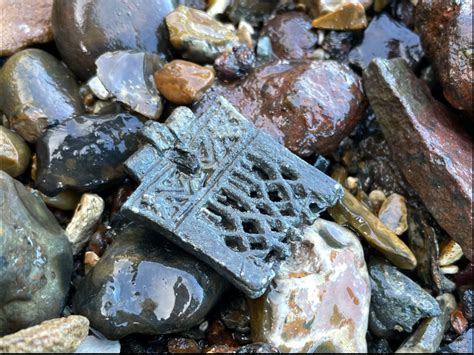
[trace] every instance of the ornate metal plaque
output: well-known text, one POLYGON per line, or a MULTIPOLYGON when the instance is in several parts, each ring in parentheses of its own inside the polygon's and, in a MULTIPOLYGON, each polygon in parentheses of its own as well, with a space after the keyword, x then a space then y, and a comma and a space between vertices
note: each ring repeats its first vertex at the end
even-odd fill
POLYGON ((343 193, 342 187, 336 182, 299 158, 261 131, 237 112, 225 99, 219 98, 208 111, 198 118, 186 107, 178 107, 164 124, 148 120, 142 133, 147 143, 126 162, 127 170, 142 183, 123 206, 124 215, 157 230, 187 251, 210 265, 251 298, 262 295, 275 274, 281 261, 289 255, 289 243, 299 238, 299 226, 312 223, 324 209, 335 204, 343 193))

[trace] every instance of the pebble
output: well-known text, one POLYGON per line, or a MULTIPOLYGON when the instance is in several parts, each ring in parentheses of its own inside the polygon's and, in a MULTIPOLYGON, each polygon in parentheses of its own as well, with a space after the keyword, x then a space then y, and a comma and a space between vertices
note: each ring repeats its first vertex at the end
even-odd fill
POLYGON ((21 137, 4 126, 0 126, 0 170, 4 171, 14 178, 22 174, 27 168, 29 164, 31 156, 31 152, 29 147, 21 137))
POLYGON ((224 303, 220 311, 220 318, 225 325, 228 329, 235 330, 242 333, 250 332, 250 318, 248 306, 246 301, 244 297, 241 296, 224 303))
POLYGON ((471 327, 462 335, 457 338, 452 342, 442 347, 438 352, 442 353, 469 354, 472 353, 473 345, 473 338, 474 328, 471 327))
POLYGON ((74 352, 88 335, 89 329, 89 321, 84 317, 76 315, 72 315, 68 317, 53 319, 45 321, 40 324, 0 338, 0 352, 5 353, 67 353, 74 352))
POLYGON ((314 28, 334 30, 359 30, 367 27, 367 19, 365 14, 365 10, 363 5, 357 1, 340 1, 341 4, 325 13, 313 20, 312 25, 314 28))
POLYGON ((129 226, 119 235, 79 286, 73 301, 73 307, 76 312, 85 316, 90 320, 92 327, 110 339, 118 339, 133 333, 150 334, 172 333, 189 329, 200 323, 219 298, 226 286, 225 281, 207 266, 163 240, 164 237, 129 226), (157 245, 156 240, 161 240, 157 245))
POLYGON ((251 119, 255 125, 270 134, 294 153, 300 156, 309 156, 315 154, 325 154, 336 149, 342 139, 350 133, 362 117, 366 107, 366 102, 359 79, 349 68, 334 61, 316 61, 283 62, 270 64, 259 67, 242 82, 227 86, 221 94, 229 101, 247 118, 251 119))
POLYGON ((91 335, 86 337, 85 339, 76 350, 75 353, 102 353, 100 354, 108 353, 112 353, 119 354, 121 349, 120 341, 114 341, 103 338, 99 338, 95 336, 91 335))
POLYGON ((314 49, 318 43, 318 35, 316 31, 312 29, 310 16, 302 12, 287 12, 277 15, 270 20, 262 30, 261 36, 267 36, 270 40, 273 53, 280 59, 301 59, 308 58, 310 54, 314 49))
POLYGON ((0 56, 9 56, 21 49, 32 45, 49 42, 53 39, 53 35, 51 25, 51 13, 53 0, 23 0, 20 2, 17 0, 0 0, 0 31, 1 35, 0 50, 0 56))
POLYGON ((74 255, 78 254, 87 243, 91 237, 101 219, 104 208, 104 201, 100 196, 95 194, 85 193, 82 196, 76 208, 73 216, 65 231, 66 235, 72 246, 73 252, 74 255))
POLYGON ((204 353, 217 353, 221 354, 226 353, 235 353, 236 347, 231 347, 227 345, 215 345, 210 347, 209 347, 204 350, 204 353))
POLYGON ((89 79, 95 72, 95 60, 104 53, 114 51, 132 49, 145 52, 158 53, 164 57, 169 56, 169 44, 168 35, 164 20, 165 16, 174 9, 174 0, 121 0, 107 1, 85 0, 59 0, 54 2, 52 20, 55 41, 62 58, 71 70, 83 80, 89 79))
POLYGON ((63 191, 56 195, 51 197, 44 194, 37 190, 30 189, 32 193, 38 194, 47 206, 59 209, 65 211, 75 210, 80 200, 81 196, 79 193, 69 190, 63 191))
POLYGON ((155 73, 154 79, 159 92, 169 101, 177 105, 190 105, 199 100, 208 88, 213 84, 215 75, 212 70, 194 63, 182 60, 173 60, 155 73))
POLYGON ((160 95, 155 86, 153 75, 155 72, 163 67, 164 63, 158 54, 139 52, 129 50, 125 51, 108 52, 103 54, 96 60, 97 72, 97 78, 106 90, 114 97, 116 101, 123 103, 133 111, 151 119, 158 119, 162 113, 163 105, 160 95))
POLYGON ((444 274, 455 274, 459 272, 459 267, 456 265, 447 265, 449 266, 444 266, 440 267, 440 271, 444 274))
POLYGON ((339 224, 343 224, 347 223, 354 229, 373 247, 378 250, 389 260, 395 265, 403 269, 413 270, 416 267, 417 261, 414 254, 402 240, 393 232, 389 229, 365 206, 354 197, 349 191, 345 190, 344 196, 335 207, 328 209, 329 215, 339 224))
POLYGON ((199 345, 195 340, 186 338, 173 338, 168 341, 168 352, 172 354, 185 353, 201 353, 201 348, 199 345))
POLYGON ((465 287, 461 288, 460 293, 460 299, 462 306, 463 313, 467 320, 471 322, 473 321, 474 317, 474 289, 473 291, 472 286, 470 287, 465 287))
POLYGON ((226 14, 233 23, 238 23, 243 19, 251 24, 256 27, 267 20, 276 8, 279 3, 279 0, 261 0, 257 1, 253 0, 230 0, 230 5, 227 9, 226 14))
POLYGON ((386 199, 386 197, 383 191, 381 190, 373 190, 368 194, 370 205, 373 212, 377 215, 382 205, 386 199))
POLYGON ((170 36, 170 42, 174 49, 181 53, 182 57, 199 63, 213 63, 216 58, 222 53, 226 51, 230 52, 234 46, 238 44, 238 38, 234 30, 230 29, 204 12, 199 10, 184 6, 180 6, 166 17, 166 24, 168 28, 170 36))
POLYGON ((275 346, 282 352, 367 352, 366 337, 370 297, 370 285, 361 245, 356 236, 348 230, 332 222, 319 219, 312 226, 305 229, 302 242, 293 246, 292 256, 283 263, 279 272, 263 297, 251 302, 252 332, 253 340, 267 342, 275 346))
POLYGON ((463 254, 461 246, 452 239, 450 239, 440 244, 442 245, 440 247, 439 266, 447 266, 452 264, 456 262, 462 258, 463 254))
POLYGON ((470 111, 472 117, 473 108, 472 104, 473 100, 472 83, 474 79, 472 71, 473 40, 472 31, 472 1, 447 1, 425 0, 420 2, 416 8, 416 26, 421 37, 427 56, 431 61, 438 78, 443 88, 444 95, 451 105, 457 109, 470 111))
POLYGON ((251 354, 260 353, 264 354, 275 353, 280 353, 280 351, 275 347, 270 344, 266 343, 253 343, 241 347, 236 350, 235 353, 239 354, 251 354))
POLYGON ((100 258, 95 252, 91 251, 86 251, 84 254, 84 261, 83 259, 84 264, 85 274, 86 274, 94 267, 95 267, 100 259, 100 258))
POLYGON ((377 336, 383 338, 389 338, 394 336, 400 331, 412 332, 412 328, 420 319, 428 317, 435 317, 441 314, 440 307, 434 298, 417 284, 394 267, 381 259, 372 259, 369 263, 369 272, 371 280, 372 290, 372 294, 369 324, 370 331, 377 336))
POLYGON ((79 92, 79 88, 71 72, 57 59, 47 52, 37 49, 26 49, 15 54, 9 58, 0 70, 0 109, 7 117, 11 128, 28 142, 35 142, 45 132, 47 127, 61 122, 70 117, 83 113, 82 102, 79 92))
POLYGON ((349 53, 349 62, 359 68, 365 69, 374 58, 390 59, 399 57, 404 59, 411 67, 415 68, 423 57, 424 53, 419 36, 399 22, 392 19, 389 15, 382 13, 374 18, 364 32, 364 36, 362 42, 349 53))
POLYGON ((428 89, 415 75, 404 61, 400 59, 387 60, 375 59, 368 67, 364 74, 364 83, 365 89, 391 151, 393 157, 406 179, 416 191, 428 209, 440 225, 462 247, 466 257, 472 261, 473 245, 471 231, 472 224, 471 207, 473 202, 472 187, 472 140, 466 131, 446 109, 432 97, 428 89), (437 186, 436 193, 433 193, 433 186, 437 186))
POLYGON ((467 328, 469 324, 466 318, 464 317, 461 304, 459 304, 457 308, 451 313, 450 318, 450 322, 451 326, 455 331, 458 335, 462 335, 467 328))
POLYGON ((0 170, 0 204, 9 208, 2 208, 2 215, 0 233, 0 293, 0 335, 8 334, 39 323, 45 320, 60 316, 63 309, 68 291, 73 262, 71 248, 59 224, 40 198, 27 191, 23 185, 4 172, 0 170))
POLYGON ((434 353, 438 348, 441 343, 444 334, 449 324, 450 314, 456 309, 456 301, 453 295, 449 294, 444 294, 436 298, 437 301, 441 310, 441 314, 437 316, 423 320, 413 334, 399 347, 395 353, 434 353))
POLYGON ((348 55, 353 47, 353 42, 355 41, 355 37, 354 32, 350 31, 336 31, 330 30, 325 32, 324 40, 321 45, 322 49, 329 55, 331 59, 336 60, 344 64, 348 64, 348 55))
POLYGON ((405 197, 399 194, 394 193, 389 196, 383 203, 378 213, 378 216, 381 222, 396 234, 399 236, 408 230, 407 214, 407 210, 406 201, 405 197))
POLYGON ((37 170, 36 187, 46 195, 54 195, 65 189, 71 189, 77 191, 94 191, 107 186, 122 179, 125 175, 123 163, 138 147, 137 133, 143 126, 141 121, 136 117, 128 113, 96 115, 85 115, 67 120, 49 129, 47 133, 41 137, 36 146, 38 166, 37 170))
POLYGON ((233 48, 232 52, 225 52, 218 57, 214 63, 214 69, 218 78, 225 81, 229 81, 243 78, 253 69, 255 62, 255 55, 252 49, 244 45, 233 48))

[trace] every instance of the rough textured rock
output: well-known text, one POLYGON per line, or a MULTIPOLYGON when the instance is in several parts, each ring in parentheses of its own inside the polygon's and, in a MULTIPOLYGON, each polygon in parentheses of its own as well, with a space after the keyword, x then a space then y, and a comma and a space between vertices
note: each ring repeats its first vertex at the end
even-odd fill
POLYGON ((467 354, 472 353, 473 345, 473 338, 474 328, 471 327, 462 335, 457 338, 452 342, 441 348, 438 352, 443 353, 450 353, 467 354))
POLYGON ((334 61, 308 61, 271 64, 258 68, 242 82, 237 83, 223 88, 221 94, 227 99, 247 118, 252 120, 257 127, 263 129, 293 152, 301 156, 308 156, 316 153, 325 154, 335 149, 343 138, 350 133, 365 112, 366 103, 359 79, 349 68, 334 61))
POLYGON ((423 50, 419 36, 403 25, 393 19, 388 15, 384 13, 375 17, 364 32, 364 36, 361 44, 354 48, 349 54, 349 62, 358 67, 364 69, 368 66, 372 59, 377 58, 389 59, 400 57, 404 59, 411 67, 415 67, 419 63, 423 56, 423 50))
POLYGON ((226 282, 207 266, 168 243, 162 237, 137 228, 128 227, 116 239, 78 288, 73 303, 76 312, 85 316, 90 320, 92 326, 110 339, 117 339, 133 333, 152 334, 172 333, 188 329, 200 323, 218 299, 226 286, 226 282))
POLYGON ((40 198, 28 192, 22 184, 16 181, 4 172, 0 170, 0 205, 9 207, 2 209, 0 235, 0 288, 0 335, 7 334, 39 323, 44 320, 58 317, 62 311, 66 300, 72 269, 72 255, 71 248, 59 224, 40 198))
POLYGON ((471 208, 473 202, 472 197, 472 140, 464 129, 446 109, 432 98, 426 86, 410 70, 407 64, 402 59, 386 60, 375 59, 364 72, 364 85, 371 104, 391 149, 393 157, 406 179, 416 191, 437 221, 461 246, 466 256, 472 260, 473 247, 471 231, 472 227, 471 208), (437 189, 433 194, 433 187, 437 189))
POLYGON ((472 0, 457 1, 453 0, 440 1, 436 0, 423 0, 418 2, 416 9, 416 26, 420 34, 427 56, 431 60, 436 73, 443 87, 444 97, 457 109, 473 111, 473 92, 472 88, 473 76, 472 63, 473 39, 472 14, 473 4, 472 0))
POLYGON ((401 235, 408 229, 406 200, 404 196, 394 193, 389 196, 383 203, 380 208, 378 215, 380 221, 396 234, 401 235))
POLYGON ((365 336, 367 327, 370 297, 370 285, 360 242, 352 232, 332 222, 318 219, 314 225, 305 229, 302 243, 293 245, 293 254, 282 266, 279 273, 269 287, 265 295, 251 303, 252 336, 255 341, 269 342, 277 347, 283 352, 367 352, 365 336))
POLYGON ((166 22, 170 35, 170 41, 172 46, 181 53, 184 58, 200 63, 211 63, 222 53, 226 51, 231 51, 233 46, 237 45, 239 41, 236 33, 223 24, 202 11, 183 6, 180 6, 166 17, 166 22))
POLYGON ((21 49, 34 44, 44 43, 53 40, 53 35, 51 25, 51 13, 53 0, 0 0, 0 56, 8 56, 21 49))
POLYGON ((31 152, 29 147, 21 137, 4 126, 0 126, 0 170, 7 172, 10 176, 15 177, 20 175, 27 169, 31 156, 31 152))
POLYGON ((168 35, 164 21, 165 16, 174 9, 173 0, 167 0, 54 0, 52 23, 56 43, 62 58, 71 70, 82 79, 87 79, 95 73, 95 60, 102 54, 110 51, 134 49, 146 52, 159 53, 164 56, 168 55, 169 51, 168 35))
POLYGON ((59 318, 45 321, 40 324, 0 338, 0 352, 5 353, 69 353, 75 351, 86 337, 89 331, 89 321, 85 317, 74 315, 64 318, 59 318))
POLYGON ((438 348, 441 343, 443 336, 449 325, 450 314, 456 309, 456 301, 453 295, 449 294, 444 294, 436 298, 441 310, 441 314, 435 317, 429 318, 422 321, 414 333, 397 349, 396 353, 406 354, 407 353, 434 353, 438 348))
POLYGON ((37 49, 28 49, 19 52, 9 58, 0 70, 0 110, 7 116, 11 128, 16 131, 28 142, 35 142, 44 132, 48 126, 61 122, 70 117, 83 113, 82 102, 79 93, 79 88, 71 72, 56 58, 44 51, 37 49))
POLYGON ((318 36, 316 31, 312 30, 311 21, 311 17, 304 13, 300 12, 287 12, 277 15, 268 22, 262 31, 262 36, 269 36, 273 52, 278 58, 291 60, 292 59, 302 59, 308 56, 315 48, 318 43, 318 36))
POLYGON ((47 133, 38 141, 36 146, 38 159, 38 165, 36 183, 37 188, 42 192, 48 195, 54 195, 65 189, 71 189, 79 191, 94 191, 116 182, 125 176, 122 163, 138 148, 138 140, 137 133, 142 127, 141 121, 136 117, 127 113, 99 115, 86 115, 70 119, 49 129, 47 133))
POLYGON ((472 322, 474 318, 474 291, 472 287, 466 287, 464 286, 461 290, 460 295, 460 299, 462 307, 463 313, 466 319, 472 322))
POLYGON ((411 332, 413 327, 421 318, 437 316, 441 314, 440 308, 435 299, 418 285, 387 262, 380 259, 372 259, 369 264, 369 272, 371 280, 372 290, 372 295, 370 312, 369 327, 370 331, 379 337, 386 338, 394 336, 396 333, 404 331, 411 332))
POLYGON ((194 63, 182 60, 175 60, 165 65, 161 70, 156 72, 154 77, 156 85, 159 91, 166 99, 175 104, 180 105, 189 105, 199 100, 207 89, 213 84, 215 75, 212 70, 194 63))

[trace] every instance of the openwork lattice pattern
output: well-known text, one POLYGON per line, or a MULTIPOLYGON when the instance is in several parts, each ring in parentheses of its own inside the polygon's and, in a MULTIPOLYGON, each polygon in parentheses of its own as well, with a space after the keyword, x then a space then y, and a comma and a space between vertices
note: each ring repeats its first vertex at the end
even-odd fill
POLYGON ((260 132, 223 99, 219 99, 212 108, 200 117, 196 119, 189 110, 181 108, 176 110, 165 125, 154 122, 146 125, 144 135, 149 143, 127 161, 128 170, 142 183, 123 207, 123 212, 131 218, 140 220, 149 226, 162 232, 165 236, 212 266, 251 297, 257 297, 262 294, 278 268, 279 262, 290 254, 290 242, 298 238, 299 225, 313 223, 322 210, 334 204, 341 197, 342 189, 337 183, 291 153, 264 133, 260 132))

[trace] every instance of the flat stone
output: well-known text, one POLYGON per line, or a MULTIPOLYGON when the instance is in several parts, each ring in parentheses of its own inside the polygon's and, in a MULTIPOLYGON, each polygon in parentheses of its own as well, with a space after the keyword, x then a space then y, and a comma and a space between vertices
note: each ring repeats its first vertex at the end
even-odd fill
POLYGON ((462 110, 473 111, 473 93, 472 89, 473 77, 472 65, 473 45, 472 22, 472 1, 447 1, 425 0, 420 2, 416 8, 416 26, 420 34, 427 56, 432 62, 435 72, 441 83, 445 97, 453 107, 462 110))
POLYGON ((215 75, 212 70, 194 63, 182 60, 175 60, 166 64, 162 69, 157 71, 154 76, 156 86, 161 94, 169 101, 177 105, 189 105, 199 100, 207 89, 213 84, 215 75))
POLYGON ((390 338, 403 331, 411 332, 414 325, 422 318, 439 316, 441 313, 440 307, 434 298, 413 281, 387 262, 380 259, 372 259, 369 264, 369 272, 371 280, 372 290, 372 295, 370 311, 369 326, 370 331, 377 336, 383 338, 390 338))
POLYGON ((0 70, 0 110, 7 116, 11 128, 28 142, 35 142, 46 131, 47 127, 61 122, 69 118, 83 113, 82 100, 79 94, 79 88, 71 72, 57 59, 48 53, 38 49, 27 49, 17 53, 9 58, 0 70))
POLYGON ((170 244, 161 236, 140 228, 128 226, 123 232, 119 234, 97 264, 78 287, 73 303, 73 307, 76 313, 86 316, 91 321, 91 326, 111 340, 120 338, 133 333, 150 334, 165 334, 186 330, 200 323, 214 305, 228 284, 206 265, 170 244))
POLYGON ((354 352, 363 353, 367 352, 366 336, 370 298, 370 283, 361 245, 356 235, 347 229, 319 218, 312 226, 305 228, 303 238, 300 243, 292 245, 292 256, 286 260, 264 296, 251 302, 252 336, 254 341, 262 341, 271 343, 284 353, 299 352, 307 353, 320 352, 354 352))
POLYGON ((115 100, 125 104, 133 111, 151 119, 158 119, 162 113, 163 105, 160 95, 155 86, 153 75, 155 72, 163 67, 164 63, 158 54, 133 51, 129 50, 125 51, 107 52, 102 55, 96 60, 97 72, 97 77, 107 91, 115 100))
POLYGON ((378 215, 380 221, 396 234, 400 236, 408 229, 406 200, 404 196, 394 193, 389 196, 383 203, 379 210, 378 215))
POLYGON ((7 128, 0 126, 0 170, 7 172, 10 176, 15 177, 20 175, 25 171, 29 164, 31 153, 30 149, 23 139, 18 135, 7 128))
POLYGON ((187 59, 200 63, 211 63, 222 53, 226 51, 231 51, 233 46, 238 45, 239 40, 235 32, 203 11, 184 6, 180 6, 166 17, 166 22, 170 35, 170 41, 172 46, 182 54, 183 58, 187 59))
POLYGON ((382 13, 374 18, 364 32, 364 36, 362 42, 349 53, 349 62, 354 65, 364 70, 374 58, 378 58, 389 59, 401 57, 413 68, 419 63, 423 56, 423 50, 419 36, 399 22, 396 21, 386 14, 382 13))
POLYGON ((455 117, 433 98, 425 85, 412 72, 403 60, 397 59, 391 61, 376 59, 369 66, 364 74, 364 87, 391 150, 393 157, 406 179, 417 192, 421 199, 440 225, 456 241, 460 244, 467 258, 472 260, 473 255, 471 206, 473 202, 472 197, 472 140, 463 127, 458 124, 455 117), (437 193, 432 193, 434 187, 437 193))
POLYGON ((357 30, 367 28, 367 20, 365 14, 365 10, 363 5, 357 1, 347 2, 342 2, 342 4, 333 9, 329 12, 325 13, 313 20, 312 25, 315 28, 333 30, 357 30))
POLYGON ((38 164, 36 186, 44 194, 53 196, 66 189, 71 189, 77 191, 94 191, 108 186, 121 180, 126 175, 122 165, 128 157, 138 149, 138 142, 137 133, 143 126, 141 121, 136 117, 128 113, 118 113, 120 114, 97 115, 85 115, 69 119, 49 129, 47 133, 41 137, 36 146, 38 164))
POLYGON ((83 80, 89 79, 95 72, 95 60, 104 53, 113 51, 133 49, 145 52, 158 53, 164 57, 169 56, 169 39, 164 20, 165 16, 174 9, 174 0, 117 0, 111 1, 81 0, 59 0, 54 2, 52 19, 53 29, 56 44, 63 60, 73 72, 83 80))
POLYGON ((48 42, 52 40, 53 36, 51 24, 51 15, 53 0, 22 0, 21 2, 17 0, 0 0, 0 7, 2 11, 0 13, 0 56, 9 56, 21 49, 34 44, 38 44, 48 42))
POLYGON ((0 235, 0 298, 0 335, 8 334, 52 318, 59 317, 65 304, 71 276, 73 263, 71 248, 59 224, 40 198, 27 191, 23 185, 4 172, 0 170, 0 205, 9 208, 2 208, 0 235))
POLYGON ((121 212, 130 219, 142 221, 150 228, 154 228, 190 253, 209 264, 250 297, 259 297, 274 277, 280 261, 289 255, 289 242, 299 236, 298 226, 311 223, 318 217, 320 212, 335 204, 342 194, 342 187, 333 180, 291 153, 265 133, 258 130, 221 96, 199 117, 195 117, 191 110, 185 107, 176 108, 165 124, 149 121, 142 132, 147 144, 126 162, 127 168, 140 185, 123 206, 121 212))

